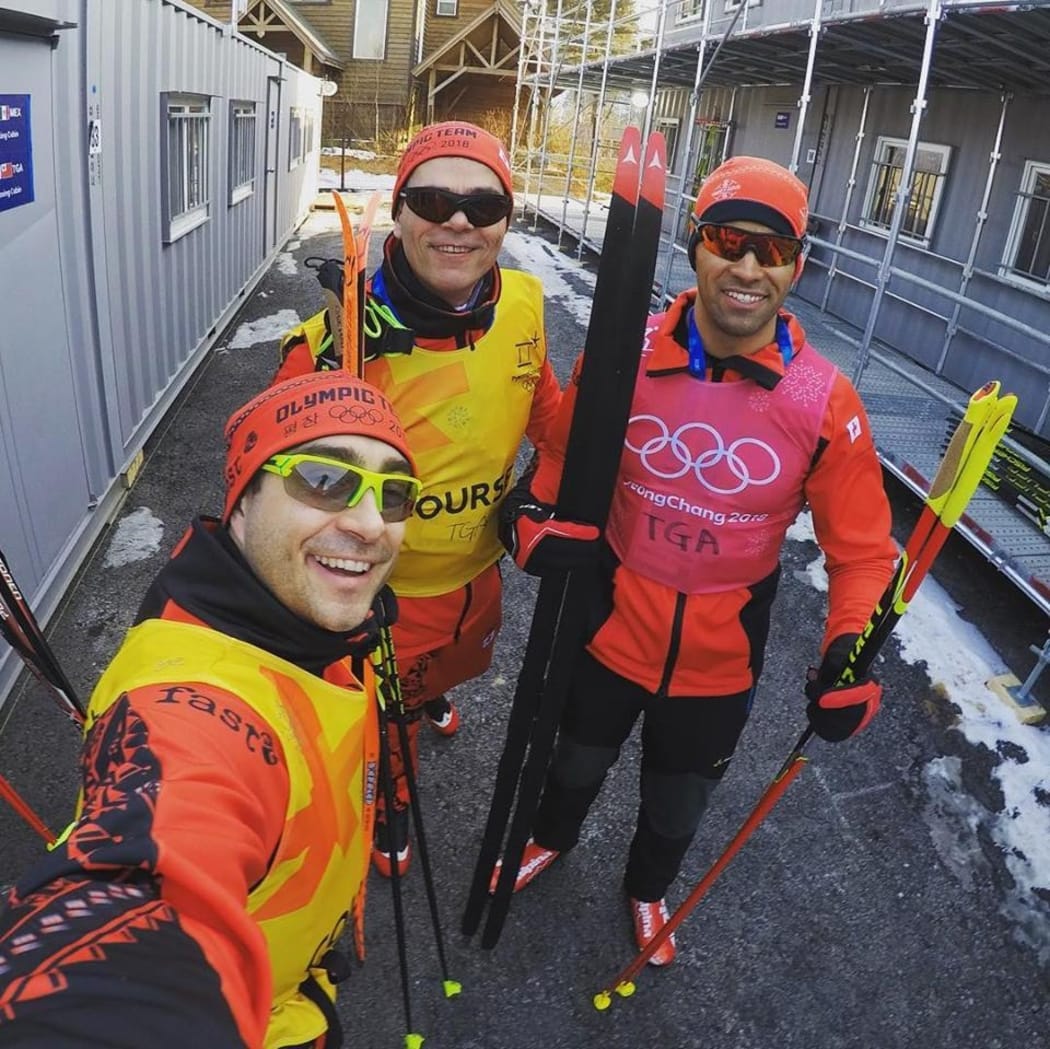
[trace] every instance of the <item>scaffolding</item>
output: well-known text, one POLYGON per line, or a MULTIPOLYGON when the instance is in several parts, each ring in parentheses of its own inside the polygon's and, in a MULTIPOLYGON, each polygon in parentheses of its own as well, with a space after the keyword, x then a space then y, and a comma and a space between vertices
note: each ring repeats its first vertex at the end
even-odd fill
MULTIPOLYGON (((866 296, 864 315, 851 321, 857 331, 847 372, 861 391, 876 363, 946 406, 956 406, 968 393, 945 381, 952 346, 960 336, 986 341, 999 359, 1022 365, 1037 381, 1023 391, 1029 429, 1050 438, 1050 307, 1045 324, 974 294, 975 276, 994 281, 997 275, 977 269, 978 253, 989 226, 989 205, 1001 166, 1004 126, 1018 93, 1045 97, 1050 81, 1050 3, 992 4, 978 0, 768 0, 683 0, 635 8, 630 0, 524 0, 521 108, 515 114, 513 152, 525 184, 520 199, 523 217, 552 226, 559 245, 571 240, 577 256, 600 250, 619 136, 628 123, 668 133, 668 191, 654 301, 666 302, 694 279, 685 255, 689 213, 702 177, 732 152, 738 108, 749 89, 797 89, 789 168, 799 172, 807 135, 814 132, 810 109, 815 83, 862 90, 863 102, 848 165, 821 175, 845 182, 838 216, 811 230, 807 278, 819 273, 824 284, 810 297, 824 315, 842 288, 866 296), (918 263, 904 224, 922 203, 929 175, 918 168, 922 128, 934 88, 997 93, 999 112, 968 249, 963 258, 936 257, 937 266, 956 275, 931 279, 918 263), (907 139, 876 250, 856 248, 858 189, 873 98, 889 84, 910 93, 907 139), (876 333, 888 309, 904 305, 945 329, 933 362, 916 369, 909 360, 898 360, 876 333), (1017 334, 1020 347, 987 341, 974 319, 1017 334)), ((1035 573, 1017 570, 1013 581, 1050 614, 1050 534, 1035 573)), ((1050 464, 1027 447, 1008 441, 1010 450, 1034 470, 1050 475, 1050 464)), ((977 528, 968 538, 992 560, 1002 561, 1000 544, 977 528)), ((917 483, 890 453, 883 460, 917 491, 917 483)), ((1050 302, 1050 283, 1032 290, 1032 302, 1050 302)), ((1050 200, 1045 221, 1050 245, 1050 200)))

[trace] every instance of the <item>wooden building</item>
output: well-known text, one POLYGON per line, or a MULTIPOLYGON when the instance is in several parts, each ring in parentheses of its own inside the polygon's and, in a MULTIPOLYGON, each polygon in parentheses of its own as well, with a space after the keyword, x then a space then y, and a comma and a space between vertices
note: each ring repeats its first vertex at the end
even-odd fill
MULTIPOLYGON (((511 0, 243 0, 237 27, 242 34, 285 56, 289 62, 337 84, 336 92, 325 100, 322 136, 326 143, 374 144, 393 153, 416 126, 437 120, 458 118, 475 121, 502 135, 509 134, 519 67, 521 24, 518 6, 511 0)), ((231 19, 231 0, 191 0, 219 21, 231 19)))

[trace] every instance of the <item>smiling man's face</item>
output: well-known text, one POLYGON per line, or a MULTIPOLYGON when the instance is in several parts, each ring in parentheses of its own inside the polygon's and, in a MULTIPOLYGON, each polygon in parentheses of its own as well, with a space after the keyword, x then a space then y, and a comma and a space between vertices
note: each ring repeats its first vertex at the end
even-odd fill
MULTIPOLYGON (((248 487, 230 517, 229 532, 255 574, 282 604, 301 618, 327 630, 346 633, 355 629, 366 619, 376 594, 391 574, 405 532, 405 522, 384 522, 371 492, 366 492, 356 506, 332 512, 305 505, 288 494, 283 477, 261 471, 255 482, 248 487)), ((334 435, 296 447, 288 452, 307 452, 351 463, 377 472, 410 473, 410 466, 402 454, 384 442, 366 436, 334 435)))
MULTIPOLYGON (((430 222, 416 215, 403 200, 393 227, 395 236, 399 238, 409 264, 416 278, 430 291, 454 308, 464 305, 470 298, 478 281, 492 268, 500 251, 508 226, 507 218, 487 227, 474 227, 460 210, 444 223, 430 222)), ((503 194, 505 190, 495 172, 482 163, 462 157, 437 157, 419 165, 407 180, 406 187, 433 187, 464 195, 483 192, 503 194)))
MULTIPOLYGON (((699 244, 694 257, 698 292, 694 309, 697 325, 706 351, 715 356, 746 355, 761 349, 775 338, 777 312, 787 297, 795 276, 795 263, 777 267, 762 267, 751 251, 735 262, 720 258, 699 244)), ((755 233, 774 233, 770 227, 752 221, 739 221, 726 224, 755 233)))

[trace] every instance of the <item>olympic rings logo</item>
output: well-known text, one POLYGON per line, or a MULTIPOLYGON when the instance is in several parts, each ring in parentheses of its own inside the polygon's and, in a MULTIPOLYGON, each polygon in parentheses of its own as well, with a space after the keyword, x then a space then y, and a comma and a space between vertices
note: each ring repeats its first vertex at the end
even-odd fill
POLYGON ((374 426, 379 424, 384 417, 382 412, 375 408, 357 404, 341 404, 330 409, 330 416, 343 422, 358 423, 364 423, 374 426))
POLYGON ((726 445, 720 433, 711 425, 701 422, 691 422, 680 425, 672 434, 663 420, 654 415, 642 414, 630 418, 624 446, 639 456, 641 463, 650 474, 665 480, 677 479, 692 471, 701 485, 717 495, 735 495, 750 486, 765 486, 775 481, 781 472, 781 463, 775 451, 766 443, 756 438, 741 437, 726 445), (656 433, 637 446, 631 442, 631 429, 640 423, 655 423, 656 433), (684 438, 693 430, 709 436, 714 446, 694 453, 684 438), (737 482, 733 487, 721 487, 712 476, 715 467, 723 463, 726 467, 720 472, 727 482, 726 470, 737 482), (660 453, 669 451, 675 463, 670 469, 665 455, 663 463, 656 461, 660 453), (745 456, 740 451, 752 447, 758 450, 745 456), (756 476, 752 476, 752 468, 762 471, 756 476))

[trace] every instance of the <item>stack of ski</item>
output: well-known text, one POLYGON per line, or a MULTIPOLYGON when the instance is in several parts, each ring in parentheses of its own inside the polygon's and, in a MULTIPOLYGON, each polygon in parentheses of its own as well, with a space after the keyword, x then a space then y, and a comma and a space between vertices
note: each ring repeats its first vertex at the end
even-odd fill
MULTIPOLYGON (((1023 457, 1011 448, 999 445, 982 479, 983 485, 995 492, 998 498, 1030 520, 1035 527, 1045 535, 1050 536, 1050 443, 1014 426, 1010 434, 1012 439, 1030 452, 1042 466, 1023 457)), ((956 412, 949 418, 953 424, 959 420, 956 412)))
MULTIPOLYGON (((558 516, 604 526, 612 499, 650 303, 660 234, 666 174, 664 139, 658 132, 650 136, 643 152, 638 129, 628 128, 621 143, 558 501, 558 516)), ((508 911, 514 883, 538 803, 573 666, 583 641, 585 594, 571 574, 543 577, 509 719, 505 747, 499 763, 493 796, 462 923, 463 933, 471 936, 479 926, 495 864, 502 851, 503 863, 481 942, 488 949, 497 943, 508 911)))

